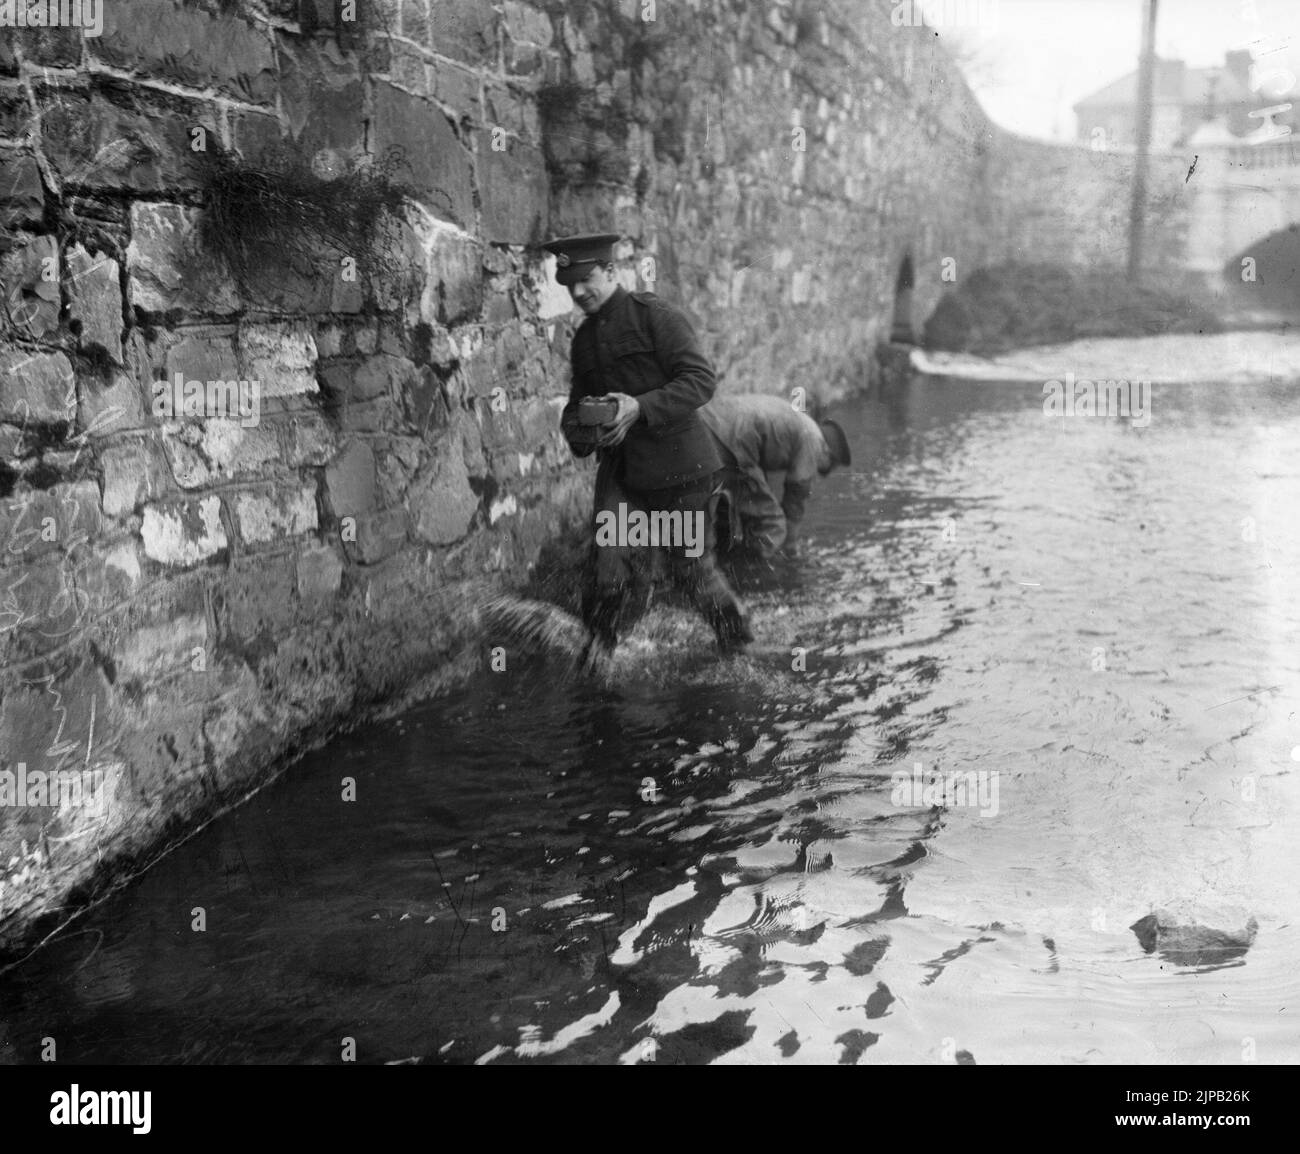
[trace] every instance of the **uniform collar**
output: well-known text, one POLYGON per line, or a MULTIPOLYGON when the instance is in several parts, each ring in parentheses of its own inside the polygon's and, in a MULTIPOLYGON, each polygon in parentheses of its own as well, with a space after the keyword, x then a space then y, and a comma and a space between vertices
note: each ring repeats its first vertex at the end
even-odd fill
POLYGON ((595 317, 608 317, 627 295, 627 291, 620 285, 616 285, 610 296, 597 311, 595 317))

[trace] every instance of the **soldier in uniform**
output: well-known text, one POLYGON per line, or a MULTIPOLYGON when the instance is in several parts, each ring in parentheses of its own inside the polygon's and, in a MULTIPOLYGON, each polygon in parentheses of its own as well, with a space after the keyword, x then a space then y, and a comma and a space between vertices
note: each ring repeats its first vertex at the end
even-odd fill
MULTIPOLYGON (((732 652, 753 640, 742 606, 715 564, 711 503, 722 461, 697 411, 715 392, 715 374, 684 314, 652 293, 628 292, 614 279, 613 250, 618 233, 562 238, 542 246, 557 257, 557 279, 587 316, 573 336, 571 351, 572 385, 561 419, 562 430, 576 456, 598 455, 594 515, 618 511, 620 505, 647 513, 679 511, 702 531, 702 551, 692 557, 681 540, 667 543, 669 573, 713 628, 721 652, 732 652), (580 401, 594 397, 616 404, 611 416, 594 431, 580 420, 580 401)), ((612 653, 638 587, 634 550, 619 544, 593 544, 583 592, 583 617, 592 635, 585 656, 590 657, 593 645, 612 653)))
POLYGON ((724 463, 725 515, 718 519, 722 553, 740 552, 768 561, 780 550, 789 555, 795 551, 799 523, 803 517, 815 475, 825 476, 836 466, 848 467, 852 462, 847 438, 837 422, 827 419, 817 422, 780 397, 761 395, 716 395, 699 413, 713 438, 724 463), (778 500, 766 474, 784 472, 782 495, 778 500))

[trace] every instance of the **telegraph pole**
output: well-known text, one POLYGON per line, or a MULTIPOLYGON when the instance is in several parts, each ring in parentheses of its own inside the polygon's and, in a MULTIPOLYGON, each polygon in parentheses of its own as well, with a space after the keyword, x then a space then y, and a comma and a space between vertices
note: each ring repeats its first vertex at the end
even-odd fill
POLYGON ((1141 270, 1145 220, 1145 205, 1152 123, 1155 62, 1154 50, 1158 0, 1145 0, 1142 41, 1138 79, 1136 137, 1137 148, 1131 201, 1128 261, 1128 275, 1130 280, 1137 281, 1141 270))

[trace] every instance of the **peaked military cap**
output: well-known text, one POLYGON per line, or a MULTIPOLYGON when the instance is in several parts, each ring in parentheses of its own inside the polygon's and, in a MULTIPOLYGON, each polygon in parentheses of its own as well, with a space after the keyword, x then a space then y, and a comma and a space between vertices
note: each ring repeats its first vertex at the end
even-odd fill
POLYGON ((557 264, 556 279, 561 286, 571 285, 584 278, 590 271, 590 265, 612 262, 614 244, 621 239, 621 234, 593 234, 561 238, 545 243, 541 247, 555 255, 557 264))

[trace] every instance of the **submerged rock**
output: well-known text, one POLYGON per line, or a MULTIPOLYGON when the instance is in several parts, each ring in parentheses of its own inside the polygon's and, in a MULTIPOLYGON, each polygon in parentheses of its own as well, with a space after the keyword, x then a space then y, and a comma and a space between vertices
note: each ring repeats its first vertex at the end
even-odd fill
POLYGON ((1222 963, 1241 957, 1254 942, 1258 928, 1257 920, 1251 915, 1243 928, 1231 930, 1213 928, 1180 918, 1164 910, 1158 910, 1139 919, 1129 927, 1135 934, 1144 951, 1150 953, 1158 950, 1163 958, 1177 965, 1202 965, 1222 963))

